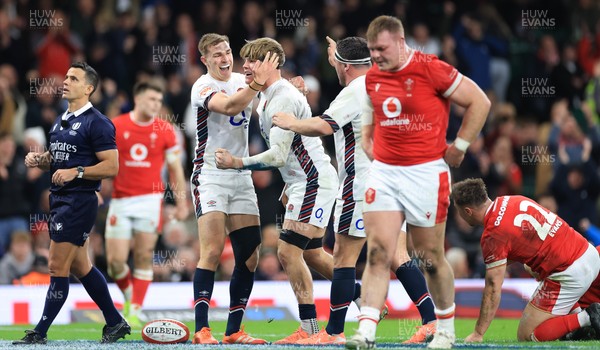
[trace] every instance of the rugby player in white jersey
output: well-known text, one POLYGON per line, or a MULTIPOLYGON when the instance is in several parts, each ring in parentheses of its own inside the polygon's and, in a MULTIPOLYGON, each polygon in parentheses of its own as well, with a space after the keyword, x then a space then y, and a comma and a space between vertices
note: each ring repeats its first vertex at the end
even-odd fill
MULTIPOLYGON (((318 333, 307 339, 300 340, 297 344, 345 344, 344 325, 347 310, 354 296, 354 288, 357 260, 366 240, 362 211, 365 190, 364 185, 371 162, 361 147, 361 134, 363 103, 366 97, 365 76, 372 64, 366 40, 358 37, 348 37, 337 43, 327 36, 329 44, 328 51, 329 63, 335 68, 340 84, 344 87, 322 116, 299 120, 292 115, 282 112, 276 113, 273 119, 273 124, 283 129, 309 136, 319 136, 334 135, 340 185, 336 202, 334 226, 336 241, 334 248, 334 266, 330 300, 330 313, 327 326, 318 333)), ((423 326, 405 343, 423 343, 435 332, 435 321, 434 306, 428 292, 424 276, 417 266, 411 261, 406 248, 406 233, 402 232, 399 238, 399 242, 395 257, 392 263, 392 269, 421 314, 423 326)))
POLYGON ((241 322, 253 285, 258 259, 258 250, 261 240, 257 199, 249 170, 225 170, 216 168, 214 156, 215 149, 227 147, 238 157, 248 157, 248 123, 250 118, 252 100, 278 65, 278 55, 265 54, 263 62, 256 62, 252 70, 254 80, 246 85, 244 75, 232 72, 233 58, 228 36, 211 33, 202 36, 198 46, 202 62, 206 65, 208 73, 200 77, 192 87, 191 103, 196 113, 197 129, 197 142, 194 160, 194 169, 191 178, 192 195, 197 219, 200 248, 200 257, 194 277, 194 303, 196 327, 193 344, 219 344, 211 333, 208 321, 208 310, 213 290, 215 273, 223 250, 227 234, 231 241, 235 258, 235 266, 230 285, 230 311, 223 343, 266 344, 264 340, 251 337, 241 329, 241 322))
MULTIPOLYGON (((303 256, 304 251, 312 240, 323 236, 330 217, 338 186, 337 174, 324 150, 320 139, 301 135, 272 126, 272 118, 275 113, 281 111, 293 114, 299 118, 310 118, 312 114, 305 97, 277 71, 265 83, 261 88, 258 110, 261 132, 269 148, 267 151, 251 157, 236 156, 226 149, 218 149, 215 154, 218 167, 224 169, 263 169, 278 168, 286 184, 285 193, 287 201, 283 227, 278 245, 278 256, 288 276, 299 305, 301 324, 298 330, 291 335, 274 343, 291 344, 319 332, 313 295, 312 277, 303 256)), ((277 54, 283 64, 285 57, 281 45, 271 38, 261 38, 249 42, 242 48, 240 55, 245 61, 243 68, 246 75, 246 83, 253 84, 256 80, 255 65, 270 52, 277 54)))

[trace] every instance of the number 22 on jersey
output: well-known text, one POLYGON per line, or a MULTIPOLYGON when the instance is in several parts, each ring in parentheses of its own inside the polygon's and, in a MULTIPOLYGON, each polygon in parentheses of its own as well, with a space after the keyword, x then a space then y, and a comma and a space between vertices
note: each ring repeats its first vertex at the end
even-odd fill
POLYGON ((548 211, 535 203, 527 200, 522 200, 519 206, 519 209, 522 213, 515 216, 513 224, 518 227, 522 227, 523 221, 527 221, 536 232, 539 238, 543 241, 549 236, 553 237, 556 232, 562 225, 562 220, 556 221, 557 215, 548 211), (541 215, 534 216, 526 213, 530 207, 534 209, 541 215), (537 219, 543 219, 542 223, 537 219), (555 221, 557 225, 554 225, 555 221))

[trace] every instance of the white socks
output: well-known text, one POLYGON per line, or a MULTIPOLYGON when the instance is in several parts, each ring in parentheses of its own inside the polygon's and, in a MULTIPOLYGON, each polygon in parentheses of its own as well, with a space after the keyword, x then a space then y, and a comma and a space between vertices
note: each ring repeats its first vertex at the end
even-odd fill
POLYGON ((310 335, 312 335, 318 333, 320 329, 316 318, 311 318, 313 319, 309 319, 301 320, 301 328, 310 335))
POLYGON ((581 327, 590 326, 591 324, 590 317, 586 310, 583 311, 578 313, 577 316, 579 323, 581 327))
POLYGON ((455 334, 455 328, 454 324, 455 314, 455 304, 453 303, 451 307, 447 308, 448 309, 441 310, 436 307, 434 310, 437 320, 437 331, 443 330, 452 334, 455 334))
POLYGON ((361 313, 359 319, 359 330, 361 334, 365 336, 366 339, 370 341, 374 341, 376 334, 376 330, 379 320, 380 310, 372 307, 364 306, 360 309, 361 313))

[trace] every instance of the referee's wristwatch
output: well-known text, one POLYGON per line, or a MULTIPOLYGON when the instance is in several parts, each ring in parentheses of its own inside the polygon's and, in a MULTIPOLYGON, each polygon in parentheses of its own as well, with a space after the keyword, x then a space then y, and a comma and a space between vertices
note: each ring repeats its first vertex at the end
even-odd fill
POLYGON ((78 173, 77 178, 81 179, 82 177, 83 179, 84 171, 84 167, 82 166, 77 166, 77 171, 78 173))

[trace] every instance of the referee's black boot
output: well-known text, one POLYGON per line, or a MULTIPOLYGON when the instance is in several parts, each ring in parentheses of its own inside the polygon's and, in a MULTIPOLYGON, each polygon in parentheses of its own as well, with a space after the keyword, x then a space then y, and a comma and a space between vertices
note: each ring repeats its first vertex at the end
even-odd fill
POLYGON ((119 323, 114 326, 110 327, 107 324, 103 327, 101 343, 115 343, 118 339, 123 338, 127 335, 131 334, 131 328, 129 324, 128 324, 124 318, 119 323))
POLYGON ((21 339, 20 340, 16 340, 11 343, 14 345, 18 345, 39 344, 46 344, 47 342, 47 337, 43 337, 41 334, 34 330, 25 330, 26 335, 21 339))

